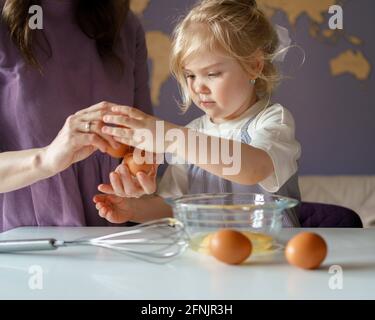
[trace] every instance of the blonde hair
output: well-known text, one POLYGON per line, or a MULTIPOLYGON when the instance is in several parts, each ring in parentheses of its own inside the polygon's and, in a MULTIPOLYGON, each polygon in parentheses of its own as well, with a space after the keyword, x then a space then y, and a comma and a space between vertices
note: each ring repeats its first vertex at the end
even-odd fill
POLYGON ((185 112, 191 104, 187 83, 183 70, 184 63, 186 59, 200 52, 219 50, 237 60, 242 67, 249 75, 254 72, 251 67, 255 54, 260 51, 264 60, 264 66, 255 83, 256 94, 261 98, 270 97, 280 78, 276 67, 272 62, 279 44, 279 40, 276 32, 270 21, 258 7, 255 0, 203 0, 194 6, 187 16, 180 21, 174 30, 170 63, 171 71, 179 83, 182 97, 181 109, 185 112))

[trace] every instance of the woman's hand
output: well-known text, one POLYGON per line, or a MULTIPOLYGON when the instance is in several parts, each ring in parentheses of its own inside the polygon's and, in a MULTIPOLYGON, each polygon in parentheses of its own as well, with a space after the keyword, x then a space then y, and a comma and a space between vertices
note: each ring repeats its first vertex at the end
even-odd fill
POLYGON ((110 109, 114 104, 104 102, 103 102, 82 110, 67 118, 63 127, 51 144, 44 148, 42 158, 45 167, 53 174, 63 171, 72 164, 85 159, 98 149, 105 153, 109 146, 117 148, 117 142, 110 136, 102 132, 101 128, 103 127, 102 118, 105 113, 110 113, 110 109))
POLYGON ((135 210, 131 205, 131 199, 119 197, 114 195, 95 195, 93 199, 100 216, 108 221, 112 223, 123 223, 128 221, 134 218, 135 214, 135 210))
POLYGON ((114 124, 121 127, 104 126, 101 132, 112 136, 118 142, 136 147, 149 152, 160 153, 165 153, 165 133, 170 130, 179 128, 179 127, 171 123, 159 119, 153 116, 147 114, 135 108, 125 106, 118 105, 111 107, 112 114, 105 115, 102 120, 106 124, 114 124))
POLYGON ((98 186, 98 190, 108 195, 115 195, 121 197, 134 198, 138 198, 146 194, 151 194, 155 192, 157 187, 156 176, 158 164, 154 164, 151 171, 147 174, 143 172, 138 172, 134 177, 130 172, 128 166, 123 162, 114 170, 116 171, 110 173, 110 184, 101 184, 98 186))

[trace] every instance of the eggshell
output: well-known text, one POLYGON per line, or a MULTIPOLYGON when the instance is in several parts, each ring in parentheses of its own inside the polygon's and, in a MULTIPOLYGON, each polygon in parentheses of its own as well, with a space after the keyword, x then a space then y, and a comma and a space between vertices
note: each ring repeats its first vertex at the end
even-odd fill
POLYGON ((315 233, 307 232, 302 232, 293 237, 287 244, 285 251, 285 255, 288 262, 292 265, 305 269, 315 269, 319 267, 324 260, 327 254, 327 245, 324 239, 319 235, 315 233))
POLYGON ((152 170, 153 166, 153 164, 144 163, 142 164, 137 164, 134 159, 133 157, 133 153, 129 153, 125 155, 124 160, 129 169, 130 173, 135 176, 137 172, 143 172, 147 174, 152 170))
POLYGON ((246 260, 250 255, 252 251, 252 244, 250 240, 244 235, 241 232, 229 229, 221 229, 212 235, 209 246, 210 252, 214 257, 223 262, 229 264, 239 264, 246 260))
POLYGON ((116 149, 109 146, 106 152, 107 153, 111 156, 115 158, 123 158, 124 156, 130 152, 132 152, 132 147, 124 144, 120 144, 120 147, 116 149))

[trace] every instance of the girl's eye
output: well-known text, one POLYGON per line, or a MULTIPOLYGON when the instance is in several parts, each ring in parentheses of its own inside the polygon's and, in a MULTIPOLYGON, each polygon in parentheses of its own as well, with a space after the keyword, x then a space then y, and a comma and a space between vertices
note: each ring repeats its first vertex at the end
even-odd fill
POLYGON ((188 79, 194 79, 195 77, 195 75, 190 75, 189 74, 185 75, 185 78, 188 79))
POLYGON ((220 73, 210 73, 209 72, 208 77, 216 77, 220 76, 220 73))

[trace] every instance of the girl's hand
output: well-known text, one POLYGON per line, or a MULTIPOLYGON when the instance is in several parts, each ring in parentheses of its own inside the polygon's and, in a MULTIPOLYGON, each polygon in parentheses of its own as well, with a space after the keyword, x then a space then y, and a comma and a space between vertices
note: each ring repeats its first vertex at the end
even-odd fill
POLYGON ((100 216, 108 221, 112 223, 122 223, 126 222, 130 220, 135 216, 135 211, 133 207, 132 209, 131 202, 132 199, 124 198, 113 195, 95 195, 93 199, 100 216))
POLYGON ((67 118, 63 127, 51 144, 44 148, 42 160, 46 168, 52 175, 64 170, 72 164, 85 159, 98 149, 105 153, 109 146, 116 148, 117 142, 110 136, 103 133, 101 129, 103 125, 102 120, 103 114, 110 113, 110 109, 114 104, 102 102, 98 104, 82 110, 67 118))
POLYGON ((156 180, 156 176, 158 164, 154 164, 152 169, 147 175, 143 172, 138 172, 135 177, 131 174, 127 166, 124 161, 114 170, 116 171, 110 173, 110 184, 101 184, 98 186, 98 190, 106 194, 111 195, 115 195, 121 197, 134 198, 138 198, 146 194, 151 194, 155 192, 157 187, 156 180))
POLYGON ((103 122, 106 124, 113 124, 121 127, 104 126, 101 131, 104 133, 110 135, 118 142, 140 148, 140 149, 156 153, 161 153, 165 152, 164 140, 165 134, 169 129, 179 128, 179 127, 168 122, 159 119, 153 116, 147 114, 135 108, 117 105, 111 108, 112 114, 103 116, 103 122))

